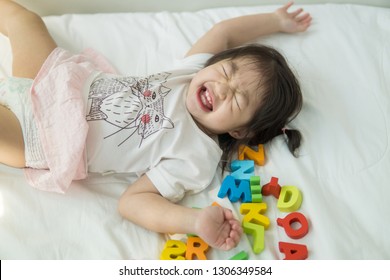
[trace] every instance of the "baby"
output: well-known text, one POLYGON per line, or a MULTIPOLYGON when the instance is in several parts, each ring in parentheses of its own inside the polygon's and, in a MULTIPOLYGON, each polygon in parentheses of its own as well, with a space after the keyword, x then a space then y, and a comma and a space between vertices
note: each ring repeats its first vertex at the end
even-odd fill
POLYGON ((297 115, 302 105, 302 96, 298 82, 283 56, 273 48, 259 45, 242 45, 261 36, 279 32, 295 33, 305 31, 311 23, 311 16, 300 9, 289 13, 292 1, 271 13, 257 14, 228 19, 216 24, 193 45, 178 68, 144 77, 125 77, 118 75, 102 56, 92 51, 75 55, 57 46, 40 17, 10 0, 0 0, 0 31, 9 38, 13 53, 13 77, 0 82, 0 162, 14 167, 25 168, 28 180, 33 186, 43 190, 65 192, 73 180, 85 178, 88 172, 126 172, 138 174, 138 179, 129 186, 119 200, 119 211, 122 216, 135 223, 153 231, 165 233, 195 233, 211 246, 223 250, 233 249, 240 240, 242 228, 229 209, 212 206, 201 209, 188 208, 175 203, 187 193, 203 191, 210 183, 220 163, 231 160, 239 145, 252 145, 263 144, 284 133, 292 153, 299 147, 301 136, 298 130, 286 130, 285 126, 297 115))

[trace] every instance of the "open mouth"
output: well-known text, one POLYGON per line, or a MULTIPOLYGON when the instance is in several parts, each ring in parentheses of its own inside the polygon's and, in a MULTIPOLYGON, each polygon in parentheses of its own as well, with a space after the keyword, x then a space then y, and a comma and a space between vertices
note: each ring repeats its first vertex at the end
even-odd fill
POLYGON ((212 97, 210 93, 206 87, 202 86, 198 91, 198 99, 202 109, 208 112, 213 110, 213 102, 212 97))

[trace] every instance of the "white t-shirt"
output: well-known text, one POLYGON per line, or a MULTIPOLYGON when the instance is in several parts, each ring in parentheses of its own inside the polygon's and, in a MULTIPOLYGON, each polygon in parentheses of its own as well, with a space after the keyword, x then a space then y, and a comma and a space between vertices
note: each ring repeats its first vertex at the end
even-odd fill
POLYGON ((198 192, 206 188, 214 177, 222 152, 217 143, 202 131, 198 127, 186 109, 185 103, 188 86, 194 74, 202 68, 204 63, 211 55, 199 54, 187 58, 182 61, 180 68, 144 77, 125 77, 108 74, 101 74, 96 77, 90 88, 88 95, 87 118, 89 126, 87 141, 87 153, 88 171, 102 173, 108 172, 146 174, 163 196, 173 201, 178 201, 184 196, 185 192, 198 192))

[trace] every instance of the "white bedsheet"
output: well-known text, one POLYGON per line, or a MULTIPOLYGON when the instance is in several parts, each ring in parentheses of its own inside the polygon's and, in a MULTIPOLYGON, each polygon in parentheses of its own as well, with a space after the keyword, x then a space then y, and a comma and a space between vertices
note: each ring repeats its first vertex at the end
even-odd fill
MULTIPOLYGON (((313 24, 306 33, 293 35, 279 34, 261 38, 258 42, 272 45, 285 54, 301 81, 304 97, 303 111, 291 125, 301 130, 304 140, 298 160, 291 156, 281 136, 265 147, 266 165, 256 168, 255 173, 261 177, 261 184, 268 183, 272 176, 278 177, 281 185, 293 185, 299 188, 304 196, 300 211, 309 221, 309 233, 299 240, 290 239, 275 220, 287 215, 277 210, 275 197, 265 197, 268 208, 265 214, 272 222, 265 234, 265 250, 259 254, 253 254, 251 247, 252 238, 244 236, 238 247, 228 253, 212 249, 207 253, 208 259, 226 259, 243 250, 249 253, 250 259, 283 259, 284 255, 278 249, 278 241, 306 244, 310 259, 390 259, 390 179, 389 129, 390 125, 390 9, 353 5, 320 4, 303 6, 313 17, 313 24)), ((117 212, 117 199, 134 178, 121 174, 104 177, 93 175, 87 180, 75 182, 66 196, 38 191, 27 186, 22 171, 0 166, 0 259, 158 259, 168 236, 147 231, 122 219, 117 212)), ((104 53, 122 74, 142 75, 169 68, 176 60, 181 58, 192 43, 214 23, 224 18, 250 13, 272 11, 276 6, 261 6, 257 7, 223 8, 183 13, 140 13, 54 16, 44 18, 50 31, 60 46, 76 52, 90 46, 104 53)), ((204 207, 215 201, 234 210, 235 214, 242 219, 239 209, 240 203, 231 203, 227 198, 219 199, 217 195, 222 177, 217 175, 208 189, 200 194, 186 197, 181 203, 191 207, 204 207)), ((0 36, 0 59, 3 76, 10 71, 10 52, 8 41, 0 36)))

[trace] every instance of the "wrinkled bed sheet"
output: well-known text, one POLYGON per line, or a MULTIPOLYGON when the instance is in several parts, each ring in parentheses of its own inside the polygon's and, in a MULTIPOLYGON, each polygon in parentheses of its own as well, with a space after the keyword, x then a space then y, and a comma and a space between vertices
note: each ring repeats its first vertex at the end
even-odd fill
MULTIPOLYGON (((265 197, 268 208, 265 213, 271 223, 265 234, 265 250, 259 254, 252 253, 252 237, 245 235, 238 247, 228 253, 212 249, 207 253, 208 259, 226 259, 243 250, 249 253, 249 259, 284 259, 278 247, 280 241, 307 245, 310 259, 390 259, 390 202, 389 172, 390 168, 389 139, 390 119, 390 9, 351 5, 324 4, 303 6, 313 17, 313 24, 307 33, 297 35, 279 34, 262 38, 258 42, 274 46, 285 54, 300 79, 304 96, 304 108, 290 126, 300 129, 305 138, 297 159, 290 154, 282 136, 265 146, 266 162, 264 166, 256 166, 255 174, 260 176, 262 185, 268 183, 272 177, 278 177, 280 186, 295 185, 302 193, 303 201, 299 211, 308 219, 309 231, 302 239, 288 238, 283 228, 277 225, 276 220, 289 214, 278 210, 276 197, 265 197)), ((118 198, 134 177, 122 173, 105 177, 92 173, 88 179, 73 183, 69 191, 64 195, 38 191, 28 186, 22 171, 0 166, 0 258, 5 259, 158 259, 167 238, 187 238, 183 236, 168 236, 147 231, 122 219, 117 211, 118 198)), ((192 43, 214 23, 225 18, 251 13, 273 11, 277 6, 261 6, 259 7, 223 8, 183 13, 138 13, 54 16, 45 18, 48 28, 60 46, 78 52, 88 47, 92 47, 104 54, 122 74, 143 75, 169 68, 183 56, 192 43)), ((190 207, 204 207, 215 201, 234 210, 235 215, 241 219, 240 202, 231 203, 228 198, 217 198, 222 177, 217 174, 209 188, 200 194, 186 197, 181 203, 190 207)), ((0 57, 2 75, 9 75, 11 61, 8 41, 0 36, 0 57)))

